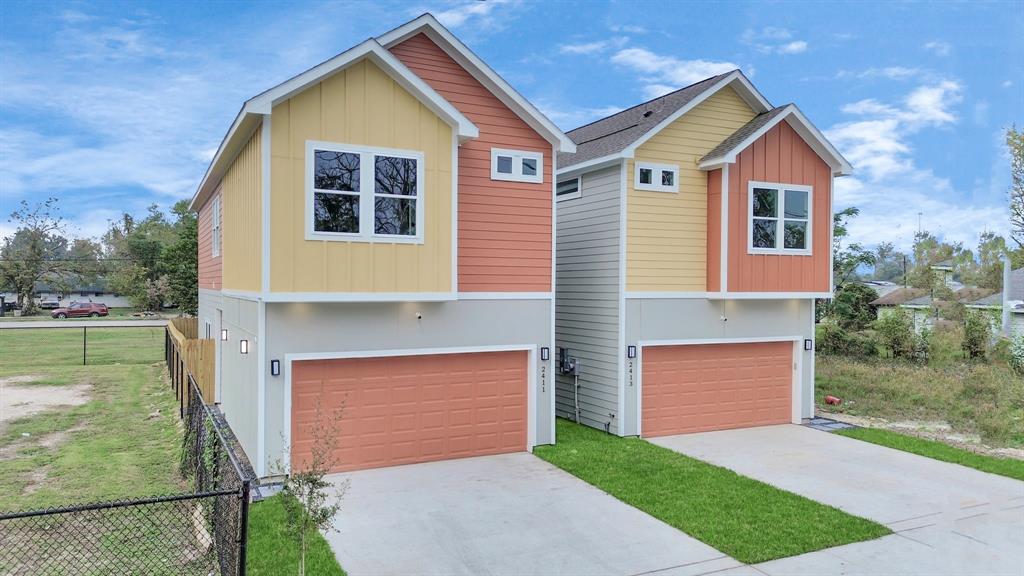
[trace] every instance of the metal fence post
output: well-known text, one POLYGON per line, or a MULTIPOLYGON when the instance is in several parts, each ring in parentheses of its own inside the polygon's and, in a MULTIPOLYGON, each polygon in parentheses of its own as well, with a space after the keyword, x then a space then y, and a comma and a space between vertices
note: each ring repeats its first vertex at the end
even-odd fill
POLYGON ((87 327, 83 325, 83 346, 82 350, 83 354, 83 366, 86 365, 86 361, 87 339, 87 327))
MULTIPOLYGON (((248 518, 250 498, 250 479, 244 479, 242 483, 241 498, 240 525, 238 567, 238 572, 239 576, 245 576, 246 572, 247 543, 248 537, 248 518)), ((226 451, 229 448, 225 446, 226 451)))

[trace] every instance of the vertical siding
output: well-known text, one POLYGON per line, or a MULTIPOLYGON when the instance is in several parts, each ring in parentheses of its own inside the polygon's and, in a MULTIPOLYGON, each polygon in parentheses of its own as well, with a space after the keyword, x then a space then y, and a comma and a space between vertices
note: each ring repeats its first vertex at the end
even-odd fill
POLYGON ((213 205, 216 199, 220 197, 221 193, 220 188, 211 196, 199 211, 198 218, 198 278, 199 288, 203 289, 220 290, 222 286, 222 256, 212 256, 213 205))
POLYGON ((552 146, 424 34, 418 34, 391 48, 393 54, 478 126, 481 135, 459 147, 458 232, 458 290, 463 291, 549 291, 551 287, 551 236, 552 228, 551 195, 552 146), (543 156, 543 183, 524 183, 490 180, 490 148, 501 148, 541 152, 543 156))
POLYGON ((730 86, 713 95, 636 149, 635 160, 680 165, 679 193, 633 191, 633 162, 628 162, 627 291, 705 291, 707 283, 707 175, 697 168, 697 161, 726 138, 753 118, 754 113, 730 86))
MULTIPOLYGON (((611 420, 611 431, 617 431, 617 422, 608 415, 618 413, 618 383, 620 348, 618 340, 620 284, 620 167, 616 166, 582 176, 582 198, 559 202, 557 206, 556 309, 556 346, 569 348, 571 354, 582 360, 580 403, 584 420, 590 425, 601 428, 611 420)), ((573 378, 559 375, 556 380, 556 414, 569 417, 574 414, 573 378)))
POLYGON ((223 288, 258 292, 261 287, 262 174, 261 163, 261 139, 262 127, 258 127, 230 167, 222 180, 222 232, 223 288))
POLYGON ((730 291, 829 292, 831 285, 830 251, 831 247, 830 229, 831 219, 831 169, 784 120, 741 153, 729 171, 729 259, 728 282, 730 291), (812 211, 812 255, 779 255, 749 254, 748 184, 750 180, 796 184, 813 186, 812 211))
POLYGON ((708 232, 707 241, 707 290, 711 292, 721 291, 721 264, 722 224, 721 220, 722 212, 722 169, 708 171, 707 178, 707 228, 708 232))
POLYGON ((330 77, 274 107, 272 112, 271 283, 271 291, 298 292, 446 292, 452 290, 452 129, 372 62, 364 60, 330 77), (422 151, 425 157, 425 180, 422 204, 424 212, 424 241, 421 245, 381 242, 305 240, 306 200, 305 148, 307 140, 422 151))

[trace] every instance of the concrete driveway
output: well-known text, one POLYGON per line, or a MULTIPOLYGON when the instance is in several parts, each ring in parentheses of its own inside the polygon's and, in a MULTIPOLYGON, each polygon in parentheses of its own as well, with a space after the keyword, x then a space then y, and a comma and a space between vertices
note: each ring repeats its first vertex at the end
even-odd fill
POLYGON ((654 443, 734 471, 888 526, 895 534, 880 539, 838 547, 734 570, 722 574, 816 575, 821 574, 1010 574, 1017 576, 1024 574, 1024 482, 1007 478, 800 426, 786 425, 665 437, 650 440, 654 443))
POLYGON ((377 469, 331 476, 332 481, 351 480, 336 525, 339 531, 326 535, 343 568, 353 576, 380 574, 435 574, 456 575, 603 574, 632 575, 653 572, 666 576, 701 574, 742 566, 739 562, 527 453, 519 453, 377 469))

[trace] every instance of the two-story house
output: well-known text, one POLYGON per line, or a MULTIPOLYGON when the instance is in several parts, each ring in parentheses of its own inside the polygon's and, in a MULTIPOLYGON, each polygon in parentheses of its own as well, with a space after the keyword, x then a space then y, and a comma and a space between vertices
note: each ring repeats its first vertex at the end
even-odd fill
POLYGON ((554 334, 554 179, 556 154, 575 151, 574 143, 429 14, 368 40, 243 103, 191 202, 199 214, 200 330, 218 341, 216 399, 260 477, 274 473, 274 463, 301 467, 308 457, 315 429, 342 408, 338 471, 531 449, 554 440, 553 346, 554 334))
POLYGON ((833 178, 850 172, 849 164, 793 104, 773 107, 739 70, 715 76, 568 132, 578 150, 559 154, 557 174, 557 247, 556 346, 574 361, 575 371, 557 376, 557 414, 621 435, 653 436, 792 422, 813 416, 814 378, 814 299, 832 296, 831 251, 833 178))

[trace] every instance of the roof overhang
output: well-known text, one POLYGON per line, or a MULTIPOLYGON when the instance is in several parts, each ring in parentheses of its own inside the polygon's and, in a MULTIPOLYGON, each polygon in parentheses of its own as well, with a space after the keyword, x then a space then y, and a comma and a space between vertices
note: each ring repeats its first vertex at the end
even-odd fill
POLYGON ((740 153, 781 122, 785 120, 803 139, 831 168, 834 176, 844 176, 852 173, 852 166, 811 122, 806 117, 795 104, 788 104, 785 109, 774 118, 734 147, 717 156, 702 160, 698 166, 701 170, 713 170, 734 162, 740 153))
POLYGON ((572 153, 576 151, 576 144, 556 126, 542 113, 436 20, 433 15, 427 13, 376 38, 383 47, 390 48, 417 34, 422 33, 428 37, 497 97, 539 134, 553 145, 557 152, 572 153))
POLYGON ((455 130, 460 142, 479 137, 479 129, 455 107, 410 70, 376 40, 370 39, 248 100, 243 106, 225 136, 190 203, 190 209, 195 210, 204 203, 217 187, 231 163, 262 121, 264 115, 269 115, 275 105, 285 101, 313 85, 365 59, 372 61, 390 77, 447 123, 455 130))

